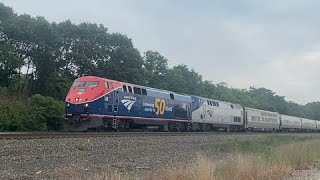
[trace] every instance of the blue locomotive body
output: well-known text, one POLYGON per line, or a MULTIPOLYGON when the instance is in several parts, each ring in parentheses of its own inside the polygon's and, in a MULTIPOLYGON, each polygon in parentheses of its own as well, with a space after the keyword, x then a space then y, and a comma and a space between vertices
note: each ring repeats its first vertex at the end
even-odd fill
MULTIPOLYGON (((171 128, 187 128, 185 127, 180 127, 182 122, 186 123, 191 122, 192 115, 191 102, 192 101, 190 96, 182 95, 168 91, 134 85, 130 84, 126 84, 119 82, 118 86, 117 86, 99 97, 89 101, 77 102, 71 102, 72 98, 66 98, 70 101, 66 101, 66 112, 68 119, 67 125, 70 127, 77 127, 74 129, 82 130, 99 127, 116 129, 121 128, 129 129, 130 128, 161 128, 168 131, 171 128)), ((86 91, 82 90, 81 95, 82 97, 75 95, 76 99, 87 99, 91 95, 86 93, 86 91)), ((73 92, 69 92, 70 96, 75 94, 79 94, 79 89, 72 89, 73 92)), ((96 89, 100 88, 98 84, 96 89)))

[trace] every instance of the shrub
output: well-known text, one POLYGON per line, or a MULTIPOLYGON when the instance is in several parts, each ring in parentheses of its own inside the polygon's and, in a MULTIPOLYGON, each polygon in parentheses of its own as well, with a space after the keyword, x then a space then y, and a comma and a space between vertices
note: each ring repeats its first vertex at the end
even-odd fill
POLYGON ((28 98, 22 94, 16 93, 9 93, 6 89, 2 88, 0 91, 0 131, 37 131, 56 130, 60 130, 63 128, 64 114, 64 106, 63 102, 55 100, 51 97, 46 97, 39 95, 35 95, 30 98, 28 98))
POLYGON ((33 119, 40 124, 44 123, 47 128, 47 130, 60 130, 63 128, 64 116, 64 103, 60 101, 58 101, 51 97, 46 97, 36 94, 38 95, 33 95, 31 98, 31 109, 32 119, 33 119))
POLYGON ((4 88, 0 88, 0 131, 19 131, 24 130, 23 124, 23 120, 26 119, 26 118, 28 114, 27 109, 27 105, 21 96, 19 96, 15 94, 11 94, 4 88))

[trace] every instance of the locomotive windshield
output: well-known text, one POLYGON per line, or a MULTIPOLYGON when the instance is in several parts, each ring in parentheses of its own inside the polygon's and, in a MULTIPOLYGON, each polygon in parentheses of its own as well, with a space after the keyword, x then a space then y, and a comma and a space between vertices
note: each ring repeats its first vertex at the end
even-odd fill
POLYGON ((98 86, 99 82, 88 81, 86 82, 76 81, 78 82, 74 82, 72 86, 75 87, 94 87, 98 86))

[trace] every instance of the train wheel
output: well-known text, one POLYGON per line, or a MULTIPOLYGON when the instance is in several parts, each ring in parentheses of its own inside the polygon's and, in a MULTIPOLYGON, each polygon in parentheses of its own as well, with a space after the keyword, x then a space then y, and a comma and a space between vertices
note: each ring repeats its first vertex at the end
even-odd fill
POLYGON ((176 123, 169 122, 168 125, 168 131, 171 132, 175 132, 176 131, 175 124, 176 123))
POLYGON ((184 130, 184 123, 177 123, 176 126, 177 132, 183 132, 184 130))
POLYGON ((201 130, 201 132, 205 132, 206 130, 206 124, 201 124, 200 132, 201 130))
POLYGON ((193 131, 192 130, 192 124, 191 123, 187 123, 186 131, 189 132, 193 131))

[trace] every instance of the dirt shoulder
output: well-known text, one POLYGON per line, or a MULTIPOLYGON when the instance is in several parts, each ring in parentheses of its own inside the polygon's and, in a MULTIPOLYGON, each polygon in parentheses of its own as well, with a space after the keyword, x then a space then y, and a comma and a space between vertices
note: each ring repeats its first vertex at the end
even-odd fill
POLYGON ((20 140, 6 140, 0 141, 0 179, 56 179, 65 174, 72 177, 76 174, 86 175, 104 173, 114 171, 129 173, 137 173, 145 171, 152 171, 171 166, 175 166, 189 164, 196 155, 201 154, 214 158, 218 158, 221 154, 221 145, 227 142, 231 138, 250 139, 254 140, 257 136, 253 135, 197 135, 195 136, 171 136, 117 137, 111 138, 106 137, 92 138, 88 139, 84 138, 46 139, 20 140))
POLYGON ((312 166, 311 166, 307 169, 301 170, 297 170, 295 171, 287 177, 283 179, 286 180, 320 180, 320 164, 316 164, 312 166))

